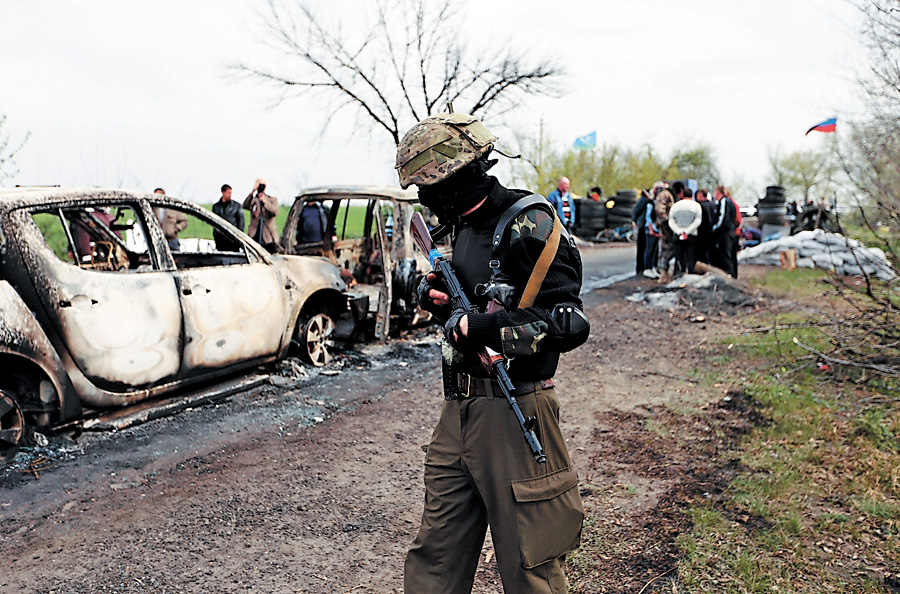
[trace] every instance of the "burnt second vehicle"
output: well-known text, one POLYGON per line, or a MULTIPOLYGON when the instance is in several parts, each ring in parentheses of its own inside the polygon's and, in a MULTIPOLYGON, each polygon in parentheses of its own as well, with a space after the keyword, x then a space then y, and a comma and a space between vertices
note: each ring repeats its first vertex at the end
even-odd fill
POLYGON ((285 356, 293 344, 316 365, 326 363, 339 318, 348 319, 348 333, 353 329, 352 313, 362 318, 366 308, 365 299, 347 299, 345 283, 333 264, 321 258, 272 255, 227 222, 199 207, 162 195, 95 189, 26 188, 0 191, 0 458, 9 457, 27 437, 31 427, 51 427, 83 416, 88 411, 125 406, 285 356), (173 219, 179 221, 167 238, 160 221, 173 219), (218 244, 211 237, 227 240, 218 244))
MULTIPOLYGON (((430 269, 425 258, 415 250, 409 228, 413 213, 424 208, 417 202, 417 191, 383 186, 346 186, 306 189, 297 196, 282 231, 281 246, 284 253, 321 256, 336 264, 348 285, 348 292, 368 297, 367 334, 378 339, 383 339, 400 329, 430 319, 430 315, 416 306, 415 291, 424 273, 430 269)), ((449 242, 438 246, 446 256, 450 251, 449 242)))

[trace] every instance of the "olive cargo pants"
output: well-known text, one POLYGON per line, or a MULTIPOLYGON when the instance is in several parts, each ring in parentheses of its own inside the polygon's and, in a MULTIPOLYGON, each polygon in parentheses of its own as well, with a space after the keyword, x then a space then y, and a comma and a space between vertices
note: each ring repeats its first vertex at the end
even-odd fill
POLYGON ((421 526, 406 558, 404 584, 406 594, 470 594, 488 524, 491 532, 504 590, 507 594, 566 593, 566 581, 561 565, 563 556, 578 546, 584 511, 577 486, 577 478, 559 428, 559 405, 553 388, 516 396, 525 416, 538 415, 535 430, 547 456, 547 464, 539 465, 530 453, 514 415, 505 398, 473 397, 445 402, 426 455, 425 466, 426 499, 421 526))

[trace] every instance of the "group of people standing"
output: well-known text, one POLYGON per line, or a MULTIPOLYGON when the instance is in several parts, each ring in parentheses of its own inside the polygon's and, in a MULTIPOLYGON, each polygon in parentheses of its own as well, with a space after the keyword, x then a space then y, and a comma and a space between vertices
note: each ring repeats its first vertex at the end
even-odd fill
MULTIPOLYGON (((278 199, 266 193, 266 179, 260 178, 255 182, 252 190, 241 204, 232 200, 233 189, 228 183, 221 186, 221 197, 212 207, 213 212, 242 232, 246 230, 243 210, 250 210, 250 223, 246 233, 273 254, 277 250, 279 239, 275 218, 278 213, 278 199)), ((188 217, 178 209, 158 207, 155 211, 170 249, 176 251, 180 249, 179 235, 188 225, 188 217)), ((240 245, 229 236, 214 229, 213 234, 217 251, 235 251, 240 249, 240 245)), ((163 188, 156 188, 153 193, 164 197, 166 193, 163 188)))
POLYGON ((663 282, 686 273, 693 273, 698 261, 720 269, 737 279, 737 254, 742 220, 740 212, 727 187, 720 185, 715 188, 711 200, 706 189, 700 189, 695 193, 681 182, 670 184, 660 181, 644 192, 633 209, 632 217, 638 229, 638 248, 636 272, 650 278, 658 278, 663 282))
MULTIPOLYGON (((221 188, 221 198, 212 207, 213 212, 230 223, 239 230, 244 231, 244 210, 250 211, 250 221, 247 234, 271 252, 276 251, 279 239, 275 218, 278 213, 278 199, 266 193, 266 182, 265 178, 259 178, 255 182, 252 190, 242 203, 234 202, 232 198, 233 190, 230 185, 224 184, 221 188)), ((230 238, 224 234, 214 232, 214 238, 217 250, 224 251, 232 251, 238 248, 230 238)))

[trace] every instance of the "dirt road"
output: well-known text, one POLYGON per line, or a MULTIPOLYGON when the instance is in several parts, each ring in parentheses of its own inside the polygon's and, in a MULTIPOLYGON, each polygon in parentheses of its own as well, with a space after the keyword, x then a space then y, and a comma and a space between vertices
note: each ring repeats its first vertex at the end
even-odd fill
MULTIPOLYGON (((12 470, 0 475, 0 593, 135 592, 402 592, 402 558, 417 529, 422 502, 422 446, 427 443, 440 407, 437 334, 427 330, 404 340, 368 347, 340 358, 340 374, 279 381, 210 405, 113 434, 53 437, 54 466, 36 475, 12 470)), ((594 331, 587 345, 564 357, 557 378, 566 435, 579 471, 592 528, 585 534, 609 536, 609 557, 595 561, 604 577, 582 576, 571 588, 585 592, 634 592, 674 562, 673 538, 685 525, 671 510, 680 498, 714 489, 715 445, 690 451, 669 451, 650 423, 680 406, 722 400, 723 386, 704 387, 692 374, 709 368, 715 324, 690 324, 688 314, 674 315, 625 302, 624 295, 653 281, 635 279, 584 295, 594 331), (682 345, 680 357, 659 357, 662 344, 682 345)), ((475 592, 502 592, 488 542, 475 592)), ((710 441, 707 429, 697 428, 701 440, 710 441)))

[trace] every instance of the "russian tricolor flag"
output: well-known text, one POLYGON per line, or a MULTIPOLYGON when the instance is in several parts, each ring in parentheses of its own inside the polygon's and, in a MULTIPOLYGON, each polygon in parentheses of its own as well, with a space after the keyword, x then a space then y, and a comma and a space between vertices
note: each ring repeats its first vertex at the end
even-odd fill
POLYGON ((836 117, 832 117, 824 121, 813 126, 807 130, 806 135, 813 131, 817 131, 825 133, 835 132, 836 126, 836 117))

